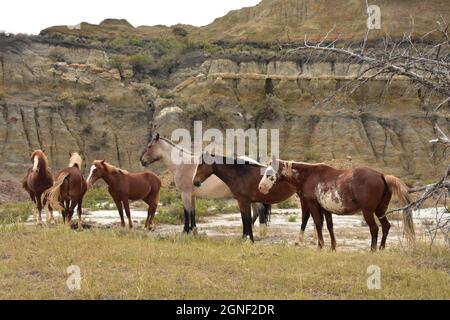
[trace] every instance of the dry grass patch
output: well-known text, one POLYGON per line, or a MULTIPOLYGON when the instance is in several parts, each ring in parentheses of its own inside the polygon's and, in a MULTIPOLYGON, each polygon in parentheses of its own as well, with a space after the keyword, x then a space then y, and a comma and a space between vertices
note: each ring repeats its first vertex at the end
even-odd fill
POLYGON ((220 240, 203 237, 178 236, 162 239, 142 231, 130 231, 122 229, 73 231, 61 226, 55 228, 23 227, 2 227, 0 236, 0 298, 35 299, 196 299, 279 299, 332 298, 371 299, 450 298, 449 253, 448 249, 437 252, 422 248, 409 254, 395 250, 374 254, 367 252, 352 253, 319 251, 279 245, 248 244, 236 239, 220 240), (82 273, 81 291, 70 292, 66 287, 66 268, 71 265, 79 265, 82 273), (380 266, 382 274, 382 290, 367 290, 367 268, 370 264, 380 266))

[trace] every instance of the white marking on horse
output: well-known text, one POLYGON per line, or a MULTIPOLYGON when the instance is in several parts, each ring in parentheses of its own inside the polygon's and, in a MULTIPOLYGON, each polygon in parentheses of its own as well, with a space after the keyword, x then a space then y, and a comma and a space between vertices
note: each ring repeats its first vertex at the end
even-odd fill
POLYGON ((272 188, 276 181, 276 175, 274 170, 272 166, 270 164, 265 171, 264 175, 260 182, 259 186, 259 190, 264 193, 268 193, 268 191, 272 188))
POLYGON ((342 199, 338 192, 337 188, 327 188, 322 184, 318 184, 315 190, 315 194, 318 201, 321 206, 326 210, 333 213, 343 213, 345 209, 343 204, 342 199))
POLYGON ((95 171, 96 167, 95 165, 92 165, 90 169, 90 172, 88 177, 87 180, 89 182, 91 178, 94 171, 95 171))
POLYGON ((34 156, 33 161, 33 166, 32 170, 35 171, 39 168, 38 167, 39 160, 38 156, 34 156))

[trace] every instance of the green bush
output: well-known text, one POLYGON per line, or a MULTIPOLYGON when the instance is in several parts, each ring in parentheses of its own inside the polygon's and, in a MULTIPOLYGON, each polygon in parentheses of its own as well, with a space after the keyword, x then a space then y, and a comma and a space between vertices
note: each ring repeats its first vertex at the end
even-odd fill
POLYGON ((88 99, 84 98, 80 98, 79 101, 78 99, 75 105, 77 109, 81 109, 84 108, 90 104, 90 101, 88 99))
POLYGON ((314 161, 318 159, 318 157, 317 153, 311 150, 309 150, 304 153, 304 157, 305 161, 314 161))
POLYGON ((298 208, 298 205, 294 197, 292 197, 282 202, 277 205, 279 209, 287 209, 298 208))
POLYGON ((120 49, 124 47, 128 44, 128 40, 127 39, 122 37, 117 37, 119 38, 116 38, 110 42, 111 47, 115 48, 116 49, 120 49))
POLYGON ((20 222, 25 222, 33 211, 34 207, 33 203, 30 200, 25 202, 8 203, 6 204, 0 205, 0 223, 5 224, 20 222))
POLYGON ((297 216, 295 215, 290 215, 288 218, 288 222, 293 223, 295 223, 297 220, 297 216))
POLYGON ((108 191, 107 186, 102 186, 98 187, 94 186, 94 187, 89 188, 85 195, 83 199, 83 207, 88 208, 93 211, 98 210, 111 209, 111 205, 115 203, 114 202, 108 191))

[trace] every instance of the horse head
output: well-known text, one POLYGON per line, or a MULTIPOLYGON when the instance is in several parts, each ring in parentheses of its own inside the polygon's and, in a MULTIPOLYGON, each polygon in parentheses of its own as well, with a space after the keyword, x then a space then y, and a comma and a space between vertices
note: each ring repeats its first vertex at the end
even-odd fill
POLYGON ((90 172, 88 177, 87 180, 88 187, 92 187, 92 186, 98 179, 103 178, 103 177, 107 170, 105 160, 94 160, 90 169, 90 172))
POLYGON ((32 171, 33 173, 37 174, 43 166, 46 167, 47 165, 47 158, 43 150, 37 149, 31 154, 31 160, 33 164, 32 171))
POLYGON ((209 154, 209 152, 206 152, 200 156, 199 162, 196 168, 196 170, 193 177, 193 185, 197 187, 200 187, 203 182, 204 181, 214 173, 214 166, 213 166, 216 162, 216 158, 214 154, 209 154))
POLYGON ((143 166, 146 167, 152 163, 157 161, 161 159, 161 155, 160 151, 158 147, 158 142, 160 141, 160 137, 159 133, 156 133, 152 138, 147 147, 141 154, 140 161, 143 166))
POLYGON ((268 194, 270 190, 276 182, 276 181, 281 179, 281 170, 280 166, 282 166, 281 162, 274 156, 272 156, 272 160, 268 163, 268 165, 258 186, 258 190, 263 194, 268 194))

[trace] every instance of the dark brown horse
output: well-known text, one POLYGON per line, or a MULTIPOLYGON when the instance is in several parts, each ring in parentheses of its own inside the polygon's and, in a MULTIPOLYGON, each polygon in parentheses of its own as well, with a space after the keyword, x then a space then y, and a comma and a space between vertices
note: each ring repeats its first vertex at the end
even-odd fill
POLYGON ((253 242, 252 222, 251 215, 251 204, 257 202, 267 204, 272 204, 281 202, 291 197, 296 191, 295 187, 286 182, 282 182, 274 186, 274 189, 268 194, 259 193, 258 186, 266 166, 253 161, 242 161, 242 159, 233 159, 220 156, 210 155, 206 152, 201 158, 193 178, 193 184, 198 187, 210 176, 214 174, 223 181, 230 189, 240 208, 243 225, 243 238, 249 236, 253 242))
MULTIPOLYGON (((385 214, 393 194, 406 202, 410 201, 406 185, 399 179, 393 176, 386 176, 381 173, 367 167, 339 170, 324 164, 310 164, 298 162, 289 162, 274 159, 269 165, 259 185, 259 189, 262 193, 269 194, 276 185, 282 182, 286 182, 293 186, 302 196, 307 206, 310 210, 317 229, 319 247, 322 248, 324 243, 322 233, 323 217, 325 217, 330 234, 333 251, 337 245, 334 234, 331 213, 342 215, 351 215, 361 210, 370 230, 372 239, 371 246, 372 252, 377 250, 378 226, 375 220, 374 213, 379 219, 383 232, 380 249, 384 249, 387 236, 390 228, 390 224, 385 214)), ((411 214, 404 213, 405 233, 412 241, 414 237, 414 232, 411 214)))
POLYGON ((63 219, 63 223, 70 223, 74 213, 75 207, 77 207, 78 219, 78 227, 81 228, 82 224, 81 216, 82 214, 82 204, 83 198, 87 190, 87 184, 80 170, 82 161, 81 156, 75 152, 70 154, 69 165, 58 173, 54 186, 47 191, 43 196, 48 199, 49 205, 56 209, 61 211, 63 219))
MULTIPOLYGON (((22 181, 22 185, 24 189, 28 192, 32 200, 36 204, 37 210, 36 221, 37 225, 42 223, 41 213, 43 208, 43 205, 41 197, 44 192, 48 189, 53 186, 53 177, 50 169, 48 166, 48 160, 46 156, 42 150, 36 150, 31 154, 31 159, 33 166, 27 170, 27 174, 22 181)), ((51 206, 49 206, 50 219, 47 219, 47 223, 54 220, 51 206)))
POLYGON ((116 205, 120 215, 122 228, 125 224, 123 213, 123 207, 127 216, 130 228, 132 228, 132 222, 130 212, 129 201, 142 200, 149 206, 147 219, 144 227, 150 229, 153 224, 153 219, 158 205, 161 185, 161 180, 153 173, 149 171, 138 173, 130 173, 107 163, 103 160, 95 160, 91 167, 87 185, 91 186, 99 179, 103 179, 108 185, 108 190, 116 205))

